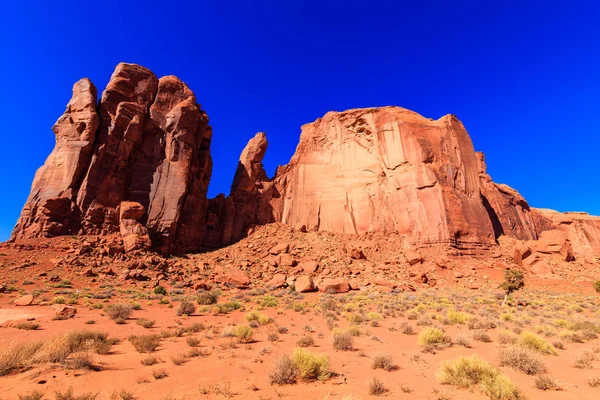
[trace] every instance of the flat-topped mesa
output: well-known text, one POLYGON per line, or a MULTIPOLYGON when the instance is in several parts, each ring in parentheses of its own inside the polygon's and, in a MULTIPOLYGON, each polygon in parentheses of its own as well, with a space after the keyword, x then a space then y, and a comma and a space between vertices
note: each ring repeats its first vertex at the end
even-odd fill
POLYGON ((148 228, 153 247, 161 252, 194 251, 200 248, 207 203, 206 196, 212 165, 210 154, 211 133, 206 113, 201 110, 192 91, 179 78, 168 76, 158 79, 149 69, 133 64, 120 63, 116 68, 96 108, 96 88, 87 80, 79 81, 74 87, 72 100, 54 128, 57 136, 56 147, 42 168, 38 171, 28 200, 13 234, 13 238, 47 236, 71 233, 102 234, 120 231, 119 209, 122 202, 130 201, 139 203, 144 212, 137 220, 148 228))

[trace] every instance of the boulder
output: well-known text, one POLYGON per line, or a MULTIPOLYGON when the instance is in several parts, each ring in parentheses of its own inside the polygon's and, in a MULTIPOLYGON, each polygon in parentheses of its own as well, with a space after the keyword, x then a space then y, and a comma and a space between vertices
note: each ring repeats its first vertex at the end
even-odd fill
POLYGON ((215 283, 226 284, 224 285, 231 286, 241 288, 245 288, 250 284, 250 280, 244 272, 237 268, 232 268, 228 269, 223 273, 214 277, 215 283))
POLYGON ((32 304, 34 299, 35 298, 31 295, 24 295, 18 298, 13 301, 13 304, 17 306, 28 306, 32 304))
POLYGON ((420 254, 420 253, 414 250, 410 249, 409 249, 404 252, 404 255, 406 259, 406 260, 411 266, 423 262, 423 258, 420 254))
POLYGON ((54 311, 56 316, 64 318, 73 318, 77 312, 76 308, 72 306, 57 304, 51 306, 51 307, 54 311))
POLYGON ((319 266, 319 262, 312 260, 304 260, 306 261, 301 261, 298 266, 301 269, 307 274, 314 274, 317 270, 319 266))
POLYGON ((345 293, 351 290, 351 288, 348 281, 340 279, 326 279, 320 284, 319 284, 318 288, 320 292, 329 293, 345 293))
POLYGON ((535 251, 547 254, 559 254, 564 261, 572 261, 574 258, 572 249, 570 243, 568 242, 566 234, 562 231, 554 229, 556 230, 551 230, 542 232, 538 240, 530 242, 535 251))
POLYGON ((286 286, 287 277, 285 274, 277 273, 279 274, 275 274, 266 284, 266 287, 272 289, 278 289, 286 286))
POLYGON ((280 254, 278 257, 277 261, 277 265, 280 267, 291 267, 296 266, 297 262, 292 255, 288 254, 280 254))
POLYGON ((297 278, 294 284, 296 292, 303 293, 305 293, 315 291, 315 286, 313 280, 310 276, 306 275, 297 278))
POLYGON ((269 250, 270 254, 274 255, 278 255, 281 253, 287 253, 289 249, 289 244, 287 243, 280 243, 276 245, 269 250))

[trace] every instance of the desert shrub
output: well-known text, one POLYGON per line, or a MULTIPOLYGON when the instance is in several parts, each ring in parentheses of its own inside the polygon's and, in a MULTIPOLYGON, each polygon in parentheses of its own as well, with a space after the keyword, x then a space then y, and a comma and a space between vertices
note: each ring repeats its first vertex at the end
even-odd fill
POLYGON ((164 287, 159 285, 160 286, 155 287, 153 292, 154 292, 155 295, 163 295, 161 296, 167 295, 167 291, 164 287))
POLYGON ((192 336, 188 336, 186 339, 187 344, 191 347, 197 347, 200 345, 201 341, 201 340, 197 338, 192 336))
POLYGON ((284 326, 281 326, 277 327, 277 333, 282 334, 286 334, 288 332, 288 328, 284 326))
POLYGON ((151 366, 157 364, 159 361, 157 357, 153 356, 148 356, 140 361, 141 364, 145 366, 151 366))
POLYGON ((274 370, 269 376, 269 381, 271 385, 278 385, 293 384, 297 381, 298 372, 297 368, 288 355, 283 355, 276 361, 274 370))
POLYGON ((592 364, 595 359, 595 353, 591 350, 585 349, 573 356, 573 363, 576 368, 592 368, 592 364))
POLYGON ((498 342, 503 345, 512 344, 514 344, 518 342, 518 336, 512 332, 507 330, 502 330, 498 335, 498 342))
POLYGON ((382 315, 376 312, 368 312, 366 315, 367 320, 372 321, 379 321, 383 318, 382 315))
POLYGON ((584 343, 585 341, 583 335, 578 332, 577 332, 570 330, 564 330, 559 333, 559 338, 568 342, 575 343, 584 343))
POLYGON ((159 370, 154 370, 152 373, 153 377, 157 380, 162 379, 168 377, 168 374, 165 369, 157 369, 159 370))
POLYGON ((93 355, 86 351, 82 352, 74 353, 67 358, 62 361, 61 364, 64 368, 71 369, 78 369, 94 371, 99 371, 100 367, 96 364, 94 360, 93 355))
POLYGON ((469 313, 451 310, 449 310, 447 314, 447 317, 451 324, 465 324, 467 323, 473 319, 473 315, 469 314, 469 313))
POLYGON ((376 377, 374 377, 369 383, 369 395, 374 396, 380 396, 386 393, 388 390, 382 381, 376 377))
POLYGON ((592 377, 588 378, 588 385, 593 388, 600 388, 600 377, 592 377))
POLYGON ((263 307, 265 308, 270 307, 277 307, 278 303, 277 299, 273 296, 269 295, 265 295, 260 299, 259 304, 263 307))
POLYGON ((63 296, 57 296, 53 298, 53 304, 65 304, 66 302, 66 298, 63 296))
POLYGON ((548 375, 542 374, 541 374, 535 377, 534 384, 537 389, 544 390, 560 390, 560 388, 558 384, 553 378, 548 375))
POLYGON ((147 329, 151 328, 154 326, 155 322, 154 320, 144 319, 146 318, 141 318, 136 321, 136 324, 141 326, 147 329))
POLYGON ((517 386, 505 375, 500 374, 485 380, 480 384, 482 392, 488 396, 492 400, 519 400, 524 398, 517 386))
POLYGON ((115 321, 123 321, 127 319, 131 316, 132 310, 132 306, 127 303, 118 303, 116 304, 111 304, 105 308, 105 312, 109 317, 111 319, 115 321))
POLYGON ((55 394, 55 399, 58 400, 95 400, 100 395, 97 393, 89 393, 77 395, 74 394, 71 386, 66 392, 62 393, 58 391, 55 394))
POLYGON ((400 325, 400 329, 403 334, 408 335, 413 335, 414 333, 414 329, 411 325, 406 322, 402 322, 400 325))
POLYGON ((544 339, 537 335, 531 332, 525 331, 520 334, 520 338, 519 343, 526 347, 538 352, 544 354, 556 355, 557 353, 555 348, 549 343, 544 339))
POLYGON ((514 369, 529 375, 534 375, 546 372, 546 369, 543 362, 536 352, 526 347, 515 345, 513 345, 499 350, 498 359, 500 366, 508 366, 514 369))
POLYGON ((174 365, 179 366, 184 364, 187 360, 187 359, 186 355, 182 354, 177 354, 179 355, 172 356, 171 359, 174 365))
POLYGON ((341 333, 334 333, 333 338, 333 345, 334 349, 342 351, 349 351, 353 350, 353 339, 352 335, 346 332, 341 333))
POLYGON ((484 360, 475 356, 464 356, 452 361, 447 361, 443 363, 437 377, 441 383, 456 386, 460 388, 469 388, 486 380, 490 380, 500 373, 484 360))
POLYGON ((471 346, 471 341, 469 337, 463 333, 458 333, 455 338, 454 342, 457 346, 458 345, 462 346, 466 348, 470 348, 471 346))
POLYGON ((218 294, 214 292, 210 291, 205 291, 198 293, 196 300, 199 305, 212 305, 217 303, 218 301, 218 294))
POLYGON ((361 334, 360 328, 354 324, 347 329, 347 331, 351 336, 356 337, 360 336, 361 334))
POLYGON ((303 380, 313 380, 317 379, 321 380, 325 380, 330 376, 329 367, 329 360, 328 356, 324 354, 316 355, 307 350, 300 348, 294 350, 291 358, 292 362, 297 369, 299 378, 303 380))
POLYGON ((187 315, 188 316, 193 315, 196 310, 196 306, 192 302, 186 301, 182 301, 176 311, 177 316, 187 315))
POLYGON ((508 298, 508 296, 522 288, 524 285, 524 275, 522 271, 516 270, 509 270, 511 269, 505 271, 505 281, 499 286, 505 290, 506 295, 503 304, 505 304, 508 298))
POLYGON ((452 344, 450 337, 445 334, 441 329, 429 327, 422 330, 419 334, 418 338, 418 342, 422 347, 427 348, 431 347, 438 348, 452 344))
POLYGON ((523 398, 519 390, 511 380, 484 360, 475 356, 461 357, 455 360, 444 362, 438 374, 438 378, 443 384, 447 384, 463 388, 470 388, 479 383, 482 392, 493 400, 518 400, 523 398))
POLYGON ((600 293, 600 280, 594 282, 593 286, 596 291, 596 292, 600 293))
POLYGON ((299 347, 309 347, 314 346, 314 342, 315 344, 313 337, 308 335, 306 335, 297 340, 296 345, 299 347))
POLYGON ((395 369, 396 367, 392 357, 388 355, 377 355, 373 358, 372 363, 372 368, 375 369, 382 369, 386 371, 391 371, 395 369))
POLYGON ((26 330, 36 330, 38 329, 40 325, 39 323, 27 321, 28 322, 21 322, 15 325, 15 326, 17 329, 26 330))
POLYGON ((36 390, 26 395, 18 395, 18 399, 21 400, 42 400, 44 396, 44 394, 43 393, 36 390))
POLYGON ((234 328, 234 334, 237 338, 240 343, 248 343, 252 342, 253 338, 253 331, 251 327, 246 325, 239 325, 234 328))
POLYGON ((139 353, 150 353, 156 350, 160 343, 160 336, 156 335, 143 335, 139 336, 133 335, 128 338, 128 339, 139 353))
POLYGON ((474 340, 479 341, 485 343, 489 343, 492 341, 491 337, 487 332, 483 330, 478 330, 480 331, 475 331, 472 336, 474 340))

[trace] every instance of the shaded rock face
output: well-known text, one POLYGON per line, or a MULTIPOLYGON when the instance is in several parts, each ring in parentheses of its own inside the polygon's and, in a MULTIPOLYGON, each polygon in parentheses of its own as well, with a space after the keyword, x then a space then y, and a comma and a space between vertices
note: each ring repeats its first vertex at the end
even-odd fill
POLYGON ((273 182, 268 178, 262 163, 268 144, 265 133, 259 132, 249 141, 241 154, 231 188, 230 194, 227 198, 219 196, 209 201, 207 221, 207 234, 204 240, 206 245, 210 247, 233 244, 243 238, 250 227, 256 225, 262 225, 277 221, 271 203, 272 199, 278 197, 279 193, 273 182))
POLYGON ((144 238, 147 230, 155 249, 164 253, 194 251, 200 248, 207 205, 206 195, 212 167, 210 152, 211 131, 206 113, 201 110, 192 91, 176 77, 168 76, 158 79, 151 71, 138 65, 121 63, 116 68, 96 107, 96 90, 89 80, 81 80, 74 86, 73 96, 64 114, 55 125, 56 147, 44 165, 36 175, 30 196, 13 233, 13 238, 47 236, 71 233, 101 234, 122 231, 144 238), (124 201, 136 201, 146 212, 137 219, 128 219, 125 225, 120 223, 119 206, 124 201))
POLYGON ((552 228, 551 222, 541 215, 536 215, 536 212, 531 210, 528 203, 518 192, 507 185, 494 183, 491 177, 487 174, 485 160, 483 153, 479 152, 477 154, 479 165, 479 174, 481 182, 481 199, 490 217, 496 238, 502 235, 510 236, 522 240, 536 240, 541 232, 552 228))
POLYGON ((33 181, 30 194, 14 229, 12 237, 25 237, 48 236, 77 233, 79 226, 79 211, 73 205, 77 190, 88 167, 92 154, 96 132, 100 121, 96 109, 97 90, 90 80, 82 79, 73 86, 71 98, 64 113, 53 126, 56 141, 56 145, 44 164, 37 172, 33 181))

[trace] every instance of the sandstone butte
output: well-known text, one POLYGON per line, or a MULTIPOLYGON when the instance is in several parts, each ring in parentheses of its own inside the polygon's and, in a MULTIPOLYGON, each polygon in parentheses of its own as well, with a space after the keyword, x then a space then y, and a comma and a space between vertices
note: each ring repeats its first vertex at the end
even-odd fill
POLYGON ((302 127, 299 144, 288 165, 280 166, 270 179, 261 164, 267 148, 266 134, 258 133, 248 143, 240 157, 229 195, 206 199, 212 168, 210 149, 212 133, 207 114, 200 107, 193 92, 176 76, 157 77, 149 70, 136 64, 119 63, 98 103, 96 88, 88 78, 76 82, 66 110, 53 127, 57 145, 35 176, 29 196, 10 240, 65 235, 104 235, 120 232, 125 251, 152 249, 163 254, 193 252, 230 245, 242 239, 254 226, 280 222, 300 231, 322 231, 359 235, 371 232, 396 233, 404 236, 413 248, 437 246, 453 248, 460 254, 480 254, 494 248, 501 236, 515 239, 515 259, 544 274, 542 254, 555 254, 567 261, 575 257, 600 258, 600 217, 532 208, 518 192, 506 185, 494 183, 486 171, 483 153, 477 153, 463 124, 451 114, 434 121, 402 107, 367 108, 327 113, 324 117, 302 127))

